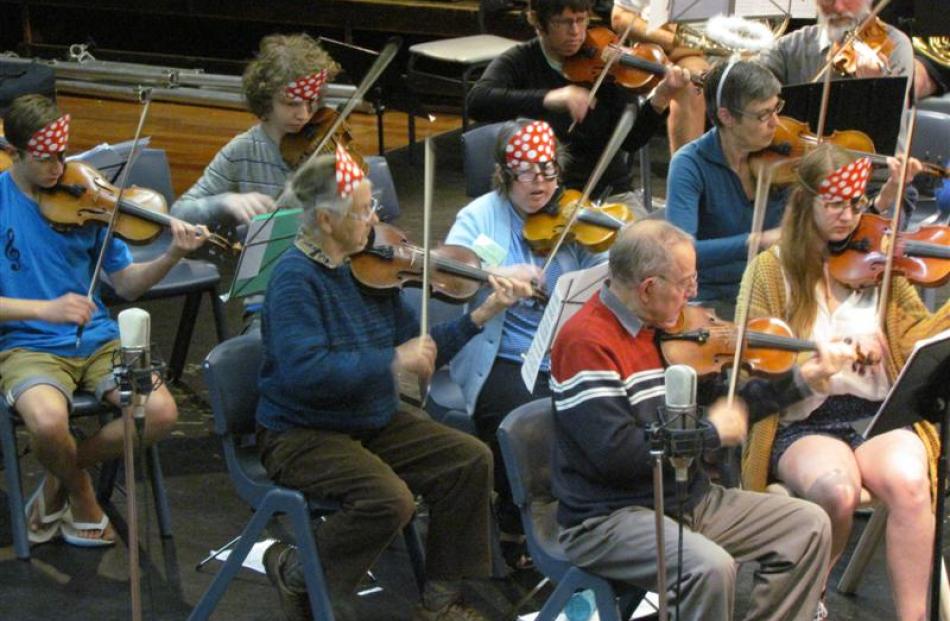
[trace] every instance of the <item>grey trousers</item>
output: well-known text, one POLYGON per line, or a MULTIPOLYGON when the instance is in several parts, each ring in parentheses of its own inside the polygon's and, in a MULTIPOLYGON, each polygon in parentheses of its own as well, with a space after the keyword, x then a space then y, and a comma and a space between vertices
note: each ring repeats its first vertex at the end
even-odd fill
MULTIPOLYGON (((751 605, 745 619, 813 619, 822 590, 830 553, 830 522, 821 507, 804 500, 724 488, 713 485, 695 509, 684 517, 684 544, 680 608, 681 620, 733 620, 737 564, 752 561, 758 565, 754 573, 751 605)), ((559 539, 573 563, 598 575, 656 591, 656 544, 654 511, 641 507, 629 507, 605 516, 589 519, 577 526, 561 531, 559 539)), ((677 575, 678 523, 665 516, 665 539, 668 589, 672 616, 677 575)))
POLYGON ((429 508, 429 526, 426 547, 426 575, 431 581, 490 576, 490 500, 493 478, 492 454, 480 440, 437 423, 415 411, 398 411, 387 426, 379 430, 349 434, 325 430, 300 428, 282 433, 261 431, 262 461, 269 475, 279 484, 302 491, 306 497, 340 500, 343 510, 332 514, 314 532, 331 594, 351 594, 366 571, 407 524, 415 512, 415 494, 421 494, 429 508))

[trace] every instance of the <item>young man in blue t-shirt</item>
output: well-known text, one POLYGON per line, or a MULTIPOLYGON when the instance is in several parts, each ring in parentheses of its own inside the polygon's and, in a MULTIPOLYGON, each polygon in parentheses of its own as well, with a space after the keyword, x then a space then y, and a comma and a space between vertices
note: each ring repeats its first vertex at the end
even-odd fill
MULTIPOLYGON (((0 230, 4 250, 0 265, 0 389, 24 421, 31 435, 33 450, 47 473, 26 507, 30 541, 37 543, 48 541, 61 531, 66 542, 85 547, 112 545, 116 535, 97 501, 87 467, 120 456, 123 439, 120 421, 110 422, 89 438, 78 442, 69 432, 68 419, 72 392, 79 388, 95 392, 96 396, 112 403, 119 402, 112 374, 113 356, 118 347, 118 329, 97 293, 91 301, 84 296, 105 237, 105 228, 91 224, 66 231, 55 230, 42 215, 39 206, 45 191, 56 185, 65 171, 64 154, 68 139, 69 115, 62 115, 53 102, 37 94, 16 98, 5 117, 5 135, 14 150, 12 168, 0 175, 0 230), (81 341, 76 342, 78 325, 84 326, 81 341)), ((175 221, 172 225, 173 241, 166 253, 147 263, 134 263, 125 242, 112 238, 102 264, 117 293, 125 299, 135 299, 161 279, 178 260, 204 243, 208 231, 175 221)), ((146 408, 145 440, 150 443, 168 434, 177 419, 177 408, 167 388, 161 386, 150 395, 146 408)))

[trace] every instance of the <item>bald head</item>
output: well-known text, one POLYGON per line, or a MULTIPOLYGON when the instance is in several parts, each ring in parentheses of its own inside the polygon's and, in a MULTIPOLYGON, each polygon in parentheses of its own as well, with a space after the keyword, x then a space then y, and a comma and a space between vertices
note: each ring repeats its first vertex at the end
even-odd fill
POLYGON ((611 279, 630 287, 634 287, 648 277, 668 273, 674 266, 673 248, 682 244, 693 244, 693 237, 664 220, 639 220, 625 227, 621 230, 609 253, 609 269, 611 279))

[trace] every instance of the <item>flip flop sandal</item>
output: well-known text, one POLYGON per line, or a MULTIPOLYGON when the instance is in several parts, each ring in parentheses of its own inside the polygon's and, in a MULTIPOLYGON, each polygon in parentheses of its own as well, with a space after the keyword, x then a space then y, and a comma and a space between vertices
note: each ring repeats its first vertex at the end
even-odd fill
POLYGON ((65 501, 61 509, 51 514, 46 513, 44 490, 47 479, 45 475, 25 506, 25 513, 27 521, 27 530, 28 540, 32 543, 39 544, 49 542, 59 531, 61 522, 69 508, 69 502, 65 501), (32 528, 32 513, 35 504, 40 521, 40 527, 36 529, 32 528))
POLYGON ((103 536, 110 523, 108 516, 104 514, 101 520, 95 523, 89 522, 74 522, 71 511, 64 515, 60 527, 63 539, 69 544, 79 547, 105 547, 115 545, 115 539, 105 539, 103 536), (80 534, 84 531, 98 531, 98 537, 85 537, 80 534))

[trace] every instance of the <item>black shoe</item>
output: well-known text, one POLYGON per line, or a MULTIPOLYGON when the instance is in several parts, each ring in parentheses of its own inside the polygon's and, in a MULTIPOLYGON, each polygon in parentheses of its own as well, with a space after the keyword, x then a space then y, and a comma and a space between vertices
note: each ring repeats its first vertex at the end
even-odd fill
POLYGON ((302 589, 293 587, 287 583, 284 577, 284 570, 288 558, 295 550, 294 546, 280 542, 271 545, 265 552, 263 556, 263 562, 267 576, 278 591, 282 611, 288 621, 312 621, 312 614, 308 594, 305 587, 302 589))

